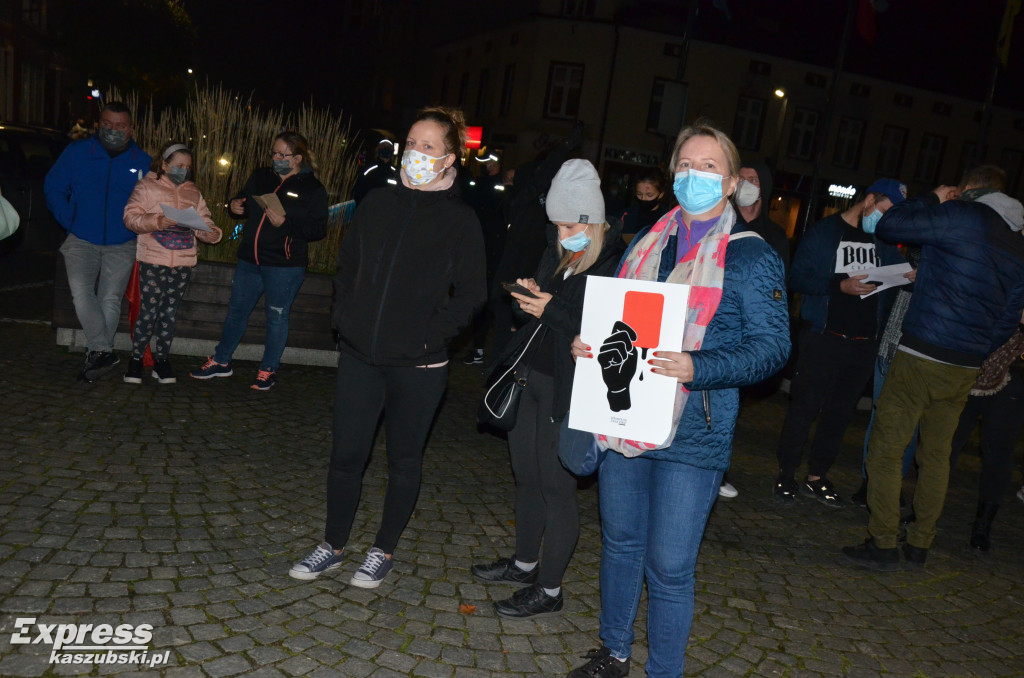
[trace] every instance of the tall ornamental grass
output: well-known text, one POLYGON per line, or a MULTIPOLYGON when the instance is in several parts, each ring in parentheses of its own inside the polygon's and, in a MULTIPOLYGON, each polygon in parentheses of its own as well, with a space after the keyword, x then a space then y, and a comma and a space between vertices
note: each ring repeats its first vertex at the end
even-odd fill
POLYGON ((338 204, 348 200, 357 174, 358 143, 351 137, 349 120, 308 103, 296 112, 286 114, 283 109, 265 110, 252 104, 252 97, 239 95, 223 88, 208 87, 195 89, 183 106, 155 112, 152 105, 140 107, 138 93, 109 92, 107 100, 122 100, 136 113, 135 138, 146 151, 155 156, 161 146, 169 140, 182 140, 191 147, 196 170, 195 181, 210 207, 214 221, 224 232, 225 238, 217 245, 198 244, 200 259, 234 263, 241 236, 241 221, 231 218, 226 208, 228 200, 240 190, 254 169, 269 165, 273 137, 281 130, 295 129, 308 138, 317 169, 317 176, 327 189, 331 209, 326 239, 309 244, 309 271, 333 274, 339 245, 352 210, 349 205, 338 209, 338 204))

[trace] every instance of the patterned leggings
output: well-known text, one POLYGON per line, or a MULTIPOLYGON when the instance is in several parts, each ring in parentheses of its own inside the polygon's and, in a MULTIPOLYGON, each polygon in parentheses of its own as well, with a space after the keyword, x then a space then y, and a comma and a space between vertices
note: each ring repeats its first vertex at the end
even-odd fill
POLYGON ((184 293, 192 270, 191 266, 171 267, 139 262, 139 273, 141 292, 141 308, 133 330, 133 343, 132 358, 141 358, 151 338, 155 336, 154 359, 159 360, 167 360, 175 328, 175 316, 177 307, 184 293))

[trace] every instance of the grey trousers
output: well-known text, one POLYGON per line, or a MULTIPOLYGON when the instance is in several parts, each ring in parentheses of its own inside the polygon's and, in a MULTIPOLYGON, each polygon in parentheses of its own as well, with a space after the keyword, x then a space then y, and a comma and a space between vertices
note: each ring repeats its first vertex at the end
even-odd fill
POLYGON ((122 298, 133 269, 136 253, 136 241, 132 240, 122 244, 105 246, 96 245, 70 234, 60 248, 65 260, 69 284, 77 317, 84 331, 88 351, 111 351, 120 316, 122 298))

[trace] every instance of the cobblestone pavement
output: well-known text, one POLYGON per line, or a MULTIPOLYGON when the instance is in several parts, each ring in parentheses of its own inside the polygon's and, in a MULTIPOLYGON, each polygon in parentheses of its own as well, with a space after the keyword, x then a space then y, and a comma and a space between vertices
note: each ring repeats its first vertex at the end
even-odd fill
MULTIPOLYGON (((322 533, 333 372, 322 368, 285 367, 274 390, 261 394, 247 389, 256 365, 239 363, 234 378, 132 386, 112 377, 88 386, 73 381, 83 356, 56 348, 46 327, 0 323, 0 391, 5 395, 0 434, 0 676, 141 673, 175 676, 404 676, 445 677, 564 675, 598 640, 600 534, 593 483, 581 490, 582 536, 565 582, 565 611, 542 620, 507 621, 496 617, 489 603, 511 593, 507 585, 480 585, 468 574, 471 563, 512 554, 512 486, 506 448, 500 440, 477 432, 472 422, 481 379, 479 370, 453 363, 451 386, 428 446, 419 506, 396 552, 396 569, 376 592, 353 588, 346 583, 373 538, 384 494, 383 447, 378 447, 365 478, 363 501, 344 568, 307 584, 287 577, 288 566, 318 543, 322 533), (12 644, 16 618, 37 618, 37 623, 152 624, 152 652, 170 651, 168 667, 49 665, 49 646, 12 644)), ((837 549, 861 540, 866 516, 861 508, 829 509, 808 499, 786 509, 770 500, 776 438, 786 404, 784 395, 748 404, 741 417, 731 480, 741 495, 715 506, 698 565, 696 616, 688 655, 688 676, 1007 676, 1024 674, 1024 505, 1010 497, 996 519, 991 556, 976 557, 966 548, 978 467, 976 451, 962 458, 925 572, 869 573, 842 565, 837 549)), ((858 486, 858 444, 866 421, 858 412, 833 479, 847 496, 858 486)), ((642 677, 646 635, 639 622, 632 675, 642 677)), ((178 358, 178 374, 193 366, 178 358)))

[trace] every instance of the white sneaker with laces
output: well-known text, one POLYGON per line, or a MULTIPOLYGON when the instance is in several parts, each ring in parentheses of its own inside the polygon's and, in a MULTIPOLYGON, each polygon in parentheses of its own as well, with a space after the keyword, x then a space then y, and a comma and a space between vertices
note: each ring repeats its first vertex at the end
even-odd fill
POLYGON ((738 496, 738 492, 734 486, 727 482, 723 481, 719 489, 718 493, 720 497, 725 498, 734 498, 738 496))
POLYGON ((323 542, 315 548, 313 552, 305 558, 291 567, 288 574, 293 578, 304 580, 313 580, 323 573, 340 567, 344 559, 343 553, 336 554, 330 544, 323 542))
POLYGON ((391 559, 378 547, 373 547, 368 551, 363 564, 351 578, 350 584, 362 588, 377 588, 391 569, 393 564, 391 559))

